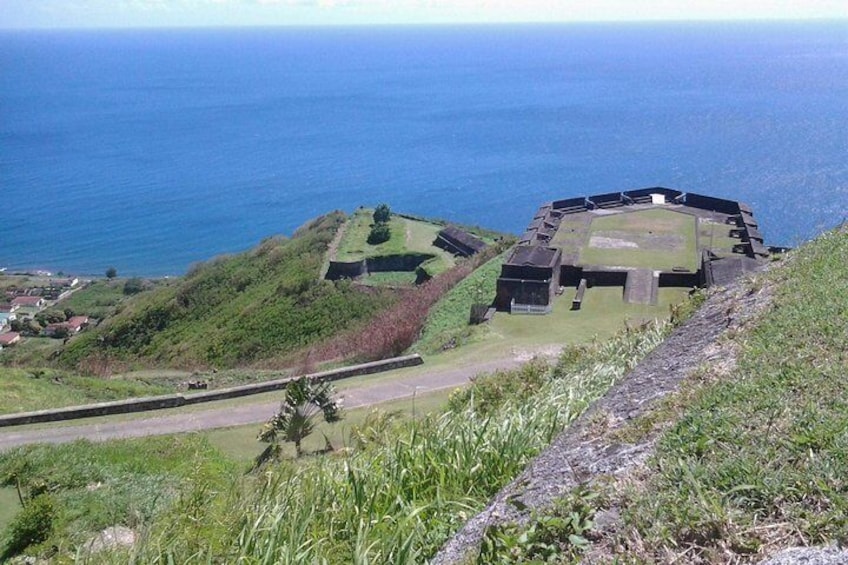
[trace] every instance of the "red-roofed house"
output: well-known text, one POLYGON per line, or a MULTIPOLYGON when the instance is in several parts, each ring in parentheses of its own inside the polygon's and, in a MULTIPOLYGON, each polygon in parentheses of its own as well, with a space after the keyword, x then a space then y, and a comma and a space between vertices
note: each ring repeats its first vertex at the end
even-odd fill
POLYGON ((65 322, 48 324, 42 331, 45 336, 52 337, 64 337, 78 333, 81 330, 88 325, 89 318, 85 316, 74 316, 65 322))
POLYGON ((39 308, 43 307, 45 304, 45 299, 39 296, 18 296, 13 299, 11 303, 12 306, 39 308))
POLYGON ((89 318, 86 316, 74 316, 68 319, 66 323, 71 333, 77 333, 89 324, 89 318))
POLYGON ((0 335, 0 347, 10 346, 16 344, 20 342, 21 338, 20 334, 16 332, 7 332, 0 335))

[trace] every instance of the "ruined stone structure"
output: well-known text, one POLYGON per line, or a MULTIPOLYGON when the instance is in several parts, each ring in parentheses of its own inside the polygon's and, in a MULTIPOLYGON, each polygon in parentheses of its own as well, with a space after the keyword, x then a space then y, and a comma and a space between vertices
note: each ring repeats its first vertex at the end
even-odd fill
POLYGON ((464 257, 469 257, 483 250, 488 246, 482 240, 467 232, 453 226, 448 226, 440 230, 433 245, 456 255, 464 257))
MULTIPOLYGON (((622 286, 624 300, 637 303, 656 303, 657 289, 661 287, 690 287, 726 284, 737 277, 754 269, 769 252, 750 207, 743 203, 661 187, 655 187, 553 201, 540 206, 516 247, 503 266, 497 285, 496 305, 498 309, 518 313, 545 313, 550 311, 555 295, 569 288, 577 290, 571 308, 580 309, 585 289, 594 286, 622 286), (696 255, 691 261, 699 267, 638 268, 607 264, 590 264, 581 259, 582 250, 588 245, 593 220, 611 215, 653 209, 671 210, 691 216, 695 227, 696 255), (723 244, 719 246, 712 241, 718 226, 723 244), (709 237, 704 236, 704 229, 712 230, 709 237)), ((624 247, 639 247, 634 243, 623 241, 624 247)), ((598 242, 610 244, 609 238, 598 238, 598 242)))

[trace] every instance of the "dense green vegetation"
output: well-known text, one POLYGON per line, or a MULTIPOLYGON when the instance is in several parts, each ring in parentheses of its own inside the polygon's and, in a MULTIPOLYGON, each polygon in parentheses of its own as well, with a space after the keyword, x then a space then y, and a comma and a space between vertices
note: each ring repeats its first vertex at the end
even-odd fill
POLYGON ((60 358, 62 364, 97 372, 108 365, 207 366, 231 366, 250 363, 269 356, 280 356, 324 339, 367 318, 395 300, 391 294, 378 292, 363 293, 344 282, 332 283, 318 279, 324 253, 344 218, 342 213, 336 212, 315 220, 296 232, 291 239, 271 238, 250 252, 216 259, 194 267, 183 280, 148 293, 143 293, 125 304, 120 312, 93 331, 87 332, 72 340, 60 358))
POLYGON ((482 265, 458 284, 431 308, 419 340, 413 349, 427 353, 433 353, 444 349, 458 346, 469 339, 475 330, 468 324, 472 305, 476 303, 490 304, 495 294, 497 279, 502 264, 509 252, 508 250, 482 265))
POLYGON ((86 315, 93 318, 102 319, 115 313, 125 298, 124 288, 126 283, 116 280, 100 280, 93 282, 84 288, 76 291, 60 303, 60 307, 68 309, 79 315, 86 315))
MULTIPOLYGON (((237 476, 238 467, 200 436, 189 435, 96 444, 83 441, 59 446, 31 446, 0 454, 0 482, 16 490, 26 506, 12 517, 0 540, 0 560, 25 550, 31 554, 48 555, 57 553, 64 560, 74 554, 97 532, 114 525, 139 528, 167 509, 180 514, 185 522, 191 522, 205 504, 226 504, 225 499, 212 496, 228 487, 237 476)), ((203 524, 195 524, 202 531, 203 524)))

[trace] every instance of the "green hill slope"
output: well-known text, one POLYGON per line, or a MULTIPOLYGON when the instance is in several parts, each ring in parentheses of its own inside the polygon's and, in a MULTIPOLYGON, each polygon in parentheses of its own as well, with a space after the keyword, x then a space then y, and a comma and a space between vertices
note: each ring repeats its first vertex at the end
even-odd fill
POLYGON ((193 268, 184 279, 130 302, 122 311, 93 331, 73 339, 60 357, 65 366, 80 366, 112 360, 136 365, 209 366, 229 367, 291 352, 314 343, 371 316, 374 312, 394 301, 393 294, 379 291, 364 293, 343 282, 334 283, 320 280, 318 276, 326 250, 344 220, 344 213, 334 212, 313 221, 296 232, 291 239, 272 237, 250 252, 216 259, 193 268))

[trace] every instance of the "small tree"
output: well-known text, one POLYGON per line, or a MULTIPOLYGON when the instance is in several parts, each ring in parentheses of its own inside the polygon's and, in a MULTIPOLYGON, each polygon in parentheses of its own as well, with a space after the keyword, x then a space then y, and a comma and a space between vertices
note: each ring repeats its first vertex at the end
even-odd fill
POLYGON ((385 242, 389 240, 391 236, 390 227, 384 223, 378 223, 373 225, 367 239, 367 243, 371 245, 377 245, 385 242))
POLYGON ((302 455, 301 441, 313 432, 321 416, 328 423, 339 421, 342 417, 340 403, 333 399, 334 389, 330 383, 317 381, 305 377, 293 380, 286 385, 285 397, 281 404, 280 409, 261 429, 257 440, 271 444, 256 460, 260 464, 272 458, 278 458, 280 450, 279 441, 294 442, 297 458, 302 455))
POLYGON ((373 219, 376 224, 386 223, 390 221, 391 215, 391 211, 388 205, 384 203, 377 206, 373 214, 373 219))
POLYGON ((131 295, 139 293, 145 290, 145 284, 143 280, 139 278, 134 277, 127 280, 124 285, 123 292, 126 295, 131 295))
POLYGON ((117 277, 117 271, 115 267, 110 267, 106 269, 105 274, 106 278, 110 280, 113 279, 117 277))

